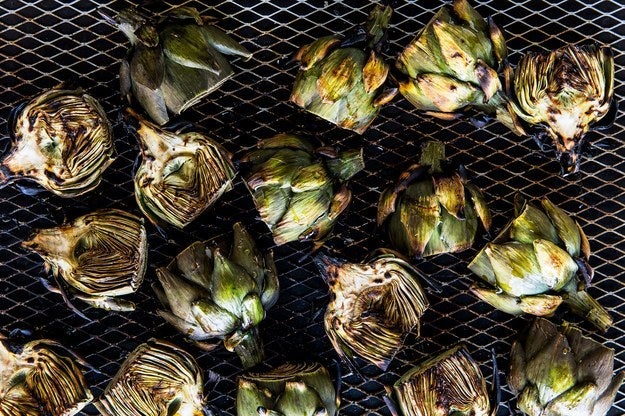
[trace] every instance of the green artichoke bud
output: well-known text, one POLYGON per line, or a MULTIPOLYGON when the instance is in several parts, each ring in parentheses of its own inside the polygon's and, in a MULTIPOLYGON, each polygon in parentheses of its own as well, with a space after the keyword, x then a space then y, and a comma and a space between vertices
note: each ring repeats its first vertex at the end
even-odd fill
POLYGON ((230 153, 208 136, 198 132, 169 132, 144 119, 129 109, 127 113, 137 125, 136 132, 140 142, 142 161, 134 175, 135 197, 142 212, 154 223, 161 220, 180 228, 187 226, 218 200, 224 193, 232 188, 232 183, 236 173, 230 153))
POLYGON ((479 368, 464 346, 460 345, 421 363, 403 375, 393 388, 395 406, 398 407, 402 416, 422 415, 427 416, 494 416, 497 411, 498 403, 492 405, 490 401, 484 378, 479 368))
POLYGON ((522 57, 514 73, 513 86, 514 92, 508 94, 513 97, 512 104, 515 113, 522 119, 531 125, 537 125, 544 131, 536 138, 543 149, 544 140, 554 148, 565 175, 579 171, 583 137, 590 128, 608 114, 613 104, 614 86, 614 59, 610 47, 593 45, 579 46, 568 45, 550 53, 528 53, 522 57))
MULTIPOLYGON (((239 222, 233 226, 234 233, 232 246, 228 257, 220 248, 211 249, 201 242, 196 242, 184 250, 165 268, 160 268, 156 271, 160 285, 152 286, 166 309, 159 311, 160 315, 193 341, 200 342, 213 338, 222 339, 227 350, 236 352, 246 368, 256 365, 264 358, 262 344, 258 334, 257 326, 264 319, 266 311, 274 305, 278 298, 279 284, 277 274, 271 251, 265 254, 260 252, 250 235, 239 222)), ((213 348, 217 345, 202 344, 207 348, 213 348)))
POLYGON ((9 122, 9 128, 13 143, 12 147, 0 162, 0 188, 13 181, 22 178, 34 181, 46 189, 62 197, 74 197, 95 189, 100 183, 102 174, 114 159, 114 141, 112 129, 105 112, 98 102, 81 90, 65 90, 59 86, 43 93, 26 103, 14 109, 9 122))
POLYGON ((281 134, 259 142, 258 149, 250 151, 243 160, 250 165, 245 178, 261 218, 272 232, 275 243, 279 245, 293 241, 314 241, 318 247, 321 241, 331 230, 338 217, 347 207, 351 199, 351 193, 344 182, 364 168, 362 150, 351 150, 339 152, 332 148, 320 148, 315 150, 307 140, 292 134, 281 134))
POLYGON ((87 385, 79 364, 86 365, 58 343, 48 340, 39 340, 26 343, 18 354, 10 351, 0 341, 0 416, 72 416, 77 414, 92 401, 93 396, 87 385))
POLYGON ((328 371, 321 365, 317 363, 305 364, 298 364, 288 363, 265 373, 252 373, 239 377, 236 404, 238 416, 334 416, 338 414, 339 398, 328 371))
POLYGON ((397 59, 396 67, 405 77, 399 80, 401 94, 418 109, 430 115, 444 119, 455 118, 459 112, 468 107, 474 108, 496 116, 498 120, 520 134, 522 130, 511 109, 499 78, 497 70, 508 55, 502 30, 489 17, 488 22, 474 10, 467 0, 453 0, 452 11, 444 6, 439 11, 402 52, 397 59))
POLYGON ((430 141, 424 145, 419 164, 413 165, 401 175, 396 183, 382 192, 379 200, 377 221, 379 226, 385 225, 392 245, 403 254, 419 258, 441 253, 458 252, 469 248, 473 243, 478 226, 478 218, 483 226, 488 232, 491 222, 491 215, 481 191, 473 185, 467 183, 460 170, 451 170, 446 167, 444 144, 437 141, 430 141))
POLYGON ((147 263, 147 238, 142 219, 121 210, 113 209, 102 209, 77 218, 71 223, 53 228, 38 230, 31 239, 23 242, 22 246, 37 253, 43 258, 46 272, 51 272, 57 285, 48 287, 62 294, 66 302, 79 315, 85 317, 72 306, 65 292, 64 284, 81 300, 95 307, 111 310, 122 311, 134 310, 134 303, 115 297, 134 293, 143 281, 147 263))
POLYGON ((326 332, 338 354, 344 359, 351 361, 355 355, 361 356, 384 370, 388 367, 392 358, 401 346, 405 334, 415 328, 419 328, 419 319, 429 304, 419 281, 420 273, 397 253, 390 250, 382 249, 375 252, 370 261, 361 264, 345 262, 320 254, 315 260, 330 289, 330 302, 326 310, 324 321, 326 332))
POLYGON ((338 35, 323 37, 299 49, 294 58, 300 65, 300 70, 296 78, 290 100, 297 105, 314 114, 340 127, 362 133, 368 128, 378 114, 381 106, 391 101, 398 89, 385 89, 384 85, 389 72, 389 66, 384 60, 380 51, 380 42, 389 24, 392 13, 392 8, 377 5, 370 14, 366 27, 366 37, 359 33, 357 38, 344 38, 338 35))
POLYGON ((486 285, 473 284, 471 290, 481 299, 504 312, 517 315, 527 313, 539 316, 551 316, 561 303, 567 304, 573 312, 585 318, 598 328, 605 331, 612 325, 612 319, 605 309, 586 293, 584 289, 592 280, 593 272, 588 263, 590 252, 589 242, 579 224, 546 198, 541 199, 542 210, 518 196, 515 201, 515 217, 501 232, 494 241, 486 245, 477 255, 469 265, 469 269, 481 278, 486 285), (578 274, 585 278, 580 281, 578 274))
POLYGON ((233 75, 233 69, 224 55, 238 55, 247 60, 251 57, 251 53, 220 29, 212 24, 213 19, 199 15, 198 11, 191 7, 180 7, 174 9, 166 16, 157 21, 141 14, 134 8, 128 8, 119 13, 114 19, 103 14, 104 18, 124 33, 132 45, 120 69, 120 80, 122 95, 135 98, 154 122, 161 125, 169 121, 169 113, 179 114, 197 103, 207 95, 214 91, 233 75))
POLYGON ((203 381, 202 371, 191 355, 175 345, 161 340, 151 339, 146 343, 141 345, 128 355, 118 372, 109 384, 100 400, 94 403, 96 407, 103 416, 204 416, 203 381))
POLYGON ((582 335, 581 331, 567 323, 559 327, 545 319, 536 318, 522 339, 515 341, 512 346, 510 361, 509 385, 518 395, 518 407, 525 414, 531 416, 605 416, 612 405, 619 388, 625 378, 625 371, 613 376, 614 358, 614 351, 582 335))

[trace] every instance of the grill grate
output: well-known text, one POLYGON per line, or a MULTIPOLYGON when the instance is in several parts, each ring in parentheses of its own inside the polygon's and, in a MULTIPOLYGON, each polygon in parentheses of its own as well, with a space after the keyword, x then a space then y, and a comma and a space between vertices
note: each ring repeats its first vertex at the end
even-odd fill
MULTIPOLYGON (((383 110, 373 126, 362 137, 340 129, 302 112, 287 102, 296 70, 289 60, 293 51, 320 36, 344 31, 365 20, 370 5, 357 0, 228 0, 211 7, 195 1, 181 1, 221 20, 219 26, 234 33, 254 55, 249 62, 234 62, 239 74, 185 115, 185 119, 201 124, 229 149, 239 155, 261 139, 284 131, 309 132, 324 142, 346 148, 364 146, 367 168, 351 181, 354 199, 348 213, 338 222, 327 250, 357 262, 373 249, 386 243, 375 228, 376 203, 381 189, 414 160, 424 139, 444 140, 452 160, 465 164, 475 183, 484 191, 494 212, 494 230, 500 229, 511 211, 514 192, 518 190, 531 197, 545 196, 578 218, 590 238, 593 254, 590 261, 596 272, 596 282, 589 292, 611 310, 616 324, 606 335, 591 333, 616 351, 616 371, 625 370, 625 289, 620 280, 625 271, 625 195, 625 122, 621 116, 608 131, 588 133, 589 153, 582 162, 583 174, 575 178, 559 178, 557 163, 541 155, 532 139, 518 139, 501 125, 492 123, 479 130, 466 121, 442 122, 418 115, 405 100, 397 99, 383 110)), ((0 151, 9 146, 6 120, 13 105, 63 81, 74 80, 102 102, 115 123, 118 157, 96 191, 71 201, 24 186, 22 193, 13 185, 0 190, 0 333, 28 329, 36 337, 56 338, 84 357, 96 370, 86 375, 98 396, 130 350, 155 335, 178 343, 194 355, 205 370, 213 370, 223 378, 206 388, 210 403, 234 415, 235 380, 240 371, 236 356, 219 349, 209 354, 194 348, 153 313, 158 307, 149 285, 155 279, 154 268, 165 265, 194 239, 219 239, 240 219, 259 237, 263 248, 273 246, 266 228, 256 217, 250 195, 241 182, 186 232, 167 229, 165 236, 149 226, 150 261, 146 283, 134 297, 139 310, 127 314, 109 313, 79 305, 93 321, 87 323, 62 305, 61 297, 47 292, 38 280, 44 273, 39 257, 25 252, 19 245, 36 228, 50 227, 99 207, 116 207, 140 214, 135 204, 130 171, 138 150, 134 137, 125 131, 117 115, 122 103, 118 93, 117 69, 128 45, 123 35, 103 22, 96 10, 99 6, 111 14, 128 4, 121 1, 0 0, 0 151)), ((456 255, 439 255, 416 266, 442 286, 442 293, 429 295, 432 306, 424 315, 421 337, 411 334, 385 375, 372 365, 361 366, 363 379, 343 366, 342 415, 391 414, 383 402, 384 385, 390 385, 417 360, 463 340, 488 375, 490 350, 494 348, 505 371, 511 341, 528 320, 500 313, 466 292, 471 279, 465 265, 477 251, 473 249, 456 255)), ((557 48, 563 44, 593 40, 613 46, 616 65, 616 97, 624 98, 625 10, 619 1, 477 1, 476 8, 484 16, 491 14, 506 33, 513 65, 518 61, 520 51, 557 48)), ((296 243, 274 249, 283 288, 280 299, 261 326, 269 365, 314 357, 329 366, 337 359, 320 323, 327 299, 326 290, 303 245, 296 243)), ((398 1, 390 30, 388 56, 395 56, 442 4, 440 0, 398 1)), ((499 415, 509 415, 515 400, 506 386, 499 415)), ((625 414, 625 389, 621 388, 610 415, 625 414)), ((590 326, 569 314, 565 316, 590 332, 590 326)), ((481 247, 487 241, 483 236, 474 246, 481 247)), ((97 414, 91 405, 84 414, 97 414)))

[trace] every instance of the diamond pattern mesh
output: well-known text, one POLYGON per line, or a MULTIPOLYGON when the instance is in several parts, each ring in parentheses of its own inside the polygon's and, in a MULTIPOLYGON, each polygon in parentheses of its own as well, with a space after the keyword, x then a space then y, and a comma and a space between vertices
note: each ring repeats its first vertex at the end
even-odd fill
MULTIPOLYGON (((375 227, 376 204, 380 190, 415 159, 421 143, 429 138, 445 141, 450 157, 468 168, 474 182, 484 190, 494 212, 494 229, 501 229, 511 211, 513 195, 518 191, 532 197, 547 196, 580 220, 591 242, 597 281, 589 292, 613 312, 615 326, 604 335, 592 332, 593 337, 616 349, 616 371, 625 369, 624 273, 625 235, 625 123, 620 116, 609 130, 587 134, 588 152, 582 163, 583 175, 562 179, 556 162, 541 154, 532 139, 518 139, 498 123, 477 129, 467 121, 443 122, 418 115, 405 100, 397 99, 383 110, 373 126, 362 137, 340 129, 302 112, 287 102, 296 69, 290 61, 291 54, 300 46, 320 36, 347 30, 365 19, 370 5, 358 0, 227 0, 210 7, 197 1, 179 2, 221 19, 219 24, 255 53, 249 62, 234 62, 239 73, 199 105, 185 113, 185 119, 200 124, 237 156, 261 139, 283 131, 308 132, 325 143, 347 148, 364 146, 367 168, 352 181, 354 199, 347 215, 341 218, 327 247, 332 254, 359 261, 372 249, 387 244, 375 227)), ((48 337, 58 339, 84 357, 95 368, 87 376, 98 396, 129 351, 151 337, 163 337, 186 347, 205 369, 221 375, 220 381, 207 385, 208 400, 227 414, 234 414, 235 379, 241 371, 236 356, 219 349, 207 354, 188 344, 153 312, 159 307, 150 290, 155 268, 167 264, 178 252, 196 239, 218 239, 229 232, 232 223, 241 219, 259 238, 264 248, 273 246, 265 226, 257 219, 250 196, 241 181, 214 208, 183 233, 169 228, 160 233, 149 225, 150 257, 146 283, 134 297, 139 310, 127 314, 111 313, 78 305, 93 321, 87 322, 70 312, 57 294, 47 292, 38 280, 45 275, 40 259, 22 249, 19 244, 37 228, 53 226, 99 207, 117 207, 139 214, 133 195, 131 168, 138 152, 136 141, 119 122, 118 65, 128 46, 124 36, 105 23, 96 11, 99 7, 111 14, 128 4, 120 1, 2 0, 0 4, 0 151, 9 147, 6 120, 15 104, 61 82, 74 82, 102 101, 115 125, 118 156, 96 191, 76 199, 63 199, 23 182, 0 189, 0 333, 31 331, 35 338, 48 337)), ((416 266, 443 288, 441 293, 430 293, 431 308, 424 314, 420 337, 412 333, 386 373, 360 361, 361 376, 342 366, 342 415, 391 414, 382 399, 385 385, 391 384, 417 360, 463 341, 491 379, 490 349, 494 349, 505 372, 510 343, 528 321, 496 311, 466 292, 471 279, 466 264, 477 251, 471 249, 458 255, 439 255, 416 266)), ((625 10, 619 1, 575 1, 477 1, 476 8, 485 16, 489 14, 505 29, 513 65, 519 60, 519 51, 556 48, 565 44, 593 40, 613 46, 616 64, 616 96, 622 100, 625 57, 625 10)), ((316 358, 330 367, 336 358, 321 324, 327 298, 326 287, 307 254, 307 246, 294 243, 274 249, 283 288, 278 304, 270 311, 261 328, 270 366, 284 361, 316 358)), ((395 56, 442 4, 440 0, 396 1, 388 57, 395 56)), ((504 390, 500 415, 510 414, 515 402, 501 373, 504 390)), ((609 415, 619 415, 625 412, 625 392, 622 388, 609 415)), ((589 325, 568 314, 566 318, 592 331, 589 325)), ((174 4, 169 2, 154 7, 161 11, 174 4)), ((96 414, 90 406, 84 414, 96 414)), ((566 317, 559 311, 554 320, 566 317)), ((483 236, 475 247, 486 243, 483 236)))

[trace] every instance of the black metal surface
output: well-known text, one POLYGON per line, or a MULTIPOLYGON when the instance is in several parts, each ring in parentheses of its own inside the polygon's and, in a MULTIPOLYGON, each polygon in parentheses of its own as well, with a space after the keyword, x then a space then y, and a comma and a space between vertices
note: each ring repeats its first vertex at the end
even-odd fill
MULTIPOLYGON (((443 139, 453 160, 465 164, 474 182, 484 190, 494 212, 494 230, 501 228, 511 211, 513 194, 518 191, 534 198, 546 195, 567 211, 576 215, 590 239, 596 276, 590 293, 611 310, 616 324, 604 335, 562 310, 553 319, 578 322, 585 332, 616 350, 615 370, 625 370, 625 291, 622 282, 625 266, 625 194, 625 128, 621 111, 611 129, 588 134, 589 153, 582 162, 582 175, 561 179, 558 164, 540 153, 532 139, 519 139, 495 122, 477 129, 467 121, 442 122, 417 114, 405 100, 399 98, 383 109, 373 126, 361 137, 303 113, 287 102, 297 68, 288 62, 295 49, 319 36, 345 31, 365 20, 370 2, 322 0, 231 0, 206 4, 194 1, 175 3, 196 6, 202 13, 222 19, 220 23, 255 54, 249 62, 234 62, 239 74, 183 117, 200 124, 238 156, 263 138, 285 131, 308 132, 324 142, 345 148, 364 146, 367 170, 357 175, 351 184, 354 199, 347 215, 339 221, 327 248, 332 254, 359 261, 370 251, 386 243, 375 227, 376 203, 381 189, 416 158, 421 143, 428 138, 443 139)), ((209 402, 233 415, 236 376, 242 372, 236 356, 221 349, 207 354, 188 344, 153 312, 159 307, 150 289, 155 267, 166 265, 174 255, 196 239, 218 239, 230 230, 232 223, 241 219, 259 238, 264 248, 273 246, 266 228, 256 217, 251 198, 239 178, 234 189, 183 233, 167 228, 165 236, 149 226, 150 257, 146 283, 134 297, 139 309, 131 313, 111 313, 77 304, 93 321, 87 322, 72 313, 57 294, 48 293, 39 281, 44 274, 40 258, 20 248, 20 242, 38 228, 49 227, 100 207, 117 207, 139 214, 134 198, 130 171, 138 150, 134 137, 119 123, 118 65, 128 46, 124 36, 105 23, 96 11, 99 6, 111 13, 129 4, 121 1, 0 1, 0 148, 9 146, 6 120, 13 105, 63 81, 75 81, 103 103, 115 125, 118 156, 96 191, 76 199, 61 199, 26 183, 23 193, 15 184, 0 190, 0 332, 6 334, 16 329, 31 330, 34 338, 48 337, 59 340, 85 358, 96 370, 87 374, 97 397, 132 348, 152 337, 161 337, 182 345, 196 357, 203 368, 220 374, 221 381, 206 387, 209 402)), ((416 264, 419 269, 443 287, 442 293, 430 293, 431 308, 425 313, 420 338, 412 333, 386 373, 360 361, 362 378, 343 366, 342 415, 391 414, 383 402, 384 385, 390 385, 417 360, 462 341, 490 375, 490 349, 498 354, 503 385, 510 343, 529 319, 512 317, 479 302, 466 290, 471 279, 466 264, 476 252, 474 248, 458 255, 441 255, 416 264)), ((612 45, 616 63, 616 96, 623 101, 625 10, 619 1, 504 1, 477 1, 477 10, 485 16, 491 13, 506 32, 512 63, 517 63, 521 51, 556 48, 564 44, 591 41, 612 45)), ((323 332, 322 318, 327 298, 324 284, 307 254, 308 245, 290 244, 274 249, 283 289, 279 300, 260 327, 270 366, 291 359, 310 359, 314 357, 330 367, 337 358, 323 332)), ((389 57, 395 56, 442 4, 440 0, 397 1, 390 37, 389 57)), ((515 402, 506 386, 499 415, 508 415, 515 402)), ((625 388, 621 388, 610 416, 625 413, 625 388)), ((96 414, 90 406, 84 414, 96 414)), ((476 248, 487 240, 479 238, 476 248)))

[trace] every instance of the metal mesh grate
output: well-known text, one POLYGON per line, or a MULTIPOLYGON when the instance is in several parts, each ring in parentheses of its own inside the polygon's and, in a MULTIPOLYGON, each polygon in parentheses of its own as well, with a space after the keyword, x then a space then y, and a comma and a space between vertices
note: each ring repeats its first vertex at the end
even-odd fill
MULTIPOLYGON (((288 61, 296 48, 322 35, 344 31, 365 20, 370 4, 357 0, 228 0, 211 7, 195 1, 181 2, 221 19, 220 27, 234 33, 255 55, 249 62, 235 62, 238 74, 201 104, 183 115, 205 127, 231 151, 239 154, 261 139, 283 131, 310 132, 326 143, 347 147, 364 146, 367 168, 351 182, 354 198, 348 214, 339 221, 327 249, 351 260, 361 260, 367 252, 385 243, 374 227, 378 191, 413 161, 423 140, 430 138, 443 140, 452 159, 466 165, 475 183, 484 190, 494 211, 495 231, 501 227, 511 211, 513 194, 518 190, 532 197, 546 196, 579 219, 592 243, 591 265, 596 268, 596 283, 589 292, 611 310, 616 324, 604 335, 592 333, 593 337, 616 349, 616 370, 625 370, 625 289, 621 281, 625 267, 625 193, 625 122, 621 116, 609 130, 588 134, 589 154, 582 163, 583 175, 565 179, 557 176, 558 164, 542 156, 531 139, 518 139, 497 123, 478 129, 466 121, 442 122, 418 115, 405 100, 397 99, 383 110, 373 126, 360 137, 299 111, 287 101, 296 70, 288 61)), ((0 191, 0 333, 29 329, 35 336, 58 339, 84 357, 96 370, 87 375, 98 396, 129 351, 154 335, 185 346, 206 370, 211 369, 223 378, 206 389, 210 401, 228 414, 234 414, 235 378, 241 371, 235 356, 220 349, 208 355, 190 345, 153 313, 158 306, 148 285, 154 280, 154 268, 164 264, 195 239, 213 239, 227 233, 234 221, 241 220, 260 237, 264 248, 273 245, 265 227, 256 217, 250 197, 240 180, 234 190, 185 232, 168 229, 165 236, 150 227, 150 264, 146 283, 134 297, 140 307, 133 313, 121 314, 86 308, 90 323, 72 314, 57 295, 48 293, 37 279, 45 274, 38 256, 26 253, 18 244, 36 228, 49 227, 99 207, 118 207, 139 214, 132 191, 131 168, 138 151, 134 137, 126 133, 116 114, 122 103, 118 94, 117 69, 128 45, 123 35, 103 22, 96 10, 99 6, 112 13, 128 4, 118 1, 0 0, 0 147, 8 146, 6 119, 13 105, 63 81, 74 80, 103 102, 115 124, 118 156, 96 191, 71 201, 29 188, 8 187, 0 191)), ((411 334, 385 375, 372 365, 362 366, 362 378, 343 367, 342 415, 390 414, 382 399, 385 385, 390 385, 416 361, 462 340, 489 375, 489 349, 494 348, 505 370, 511 341, 528 320, 500 313, 466 292, 471 279, 465 265, 477 251, 469 250, 458 255, 440 255, 416 265, 443 287, 442 294, 430 294, 431 307, 424 316, 421 337, 411 334)), ((491 13, 506 32, 512 63, 517 63, 520 50, 556 48, 564 44, 593 40, 613 46, 616 64, 616 97, 624 98, 625 10, 619 1, 477 1, 476 8, 485 16, 491 13)), ((291 244, 274 249, 283 288, 280 299, 260 328, 270 364, 314 357, 329 366, 336 358, 320 321, 327 301, 326 289, 303 245, 291 244)), ((389 57, 396 55, 442 4, 440 0, 398 1, 391 28, 389 57)), ((625 414, 625 389, 621 388, 610 415, 625 414)), ((515 407, 511 392, 504 387, 501 416, 515 407)), ((483 237, 475 243, 478 248, 486 242, 483 237)), ((579 323, 587 331, 593 331, 587 323, 579 323)), ((96 414, 92 406, 84 414, 96 414)), ((569 314, 565 318, 580 322, 569 314)))

